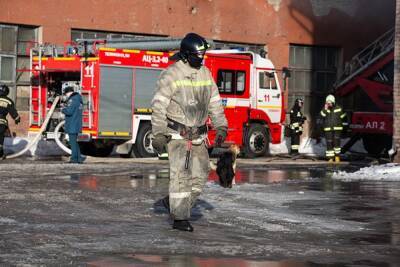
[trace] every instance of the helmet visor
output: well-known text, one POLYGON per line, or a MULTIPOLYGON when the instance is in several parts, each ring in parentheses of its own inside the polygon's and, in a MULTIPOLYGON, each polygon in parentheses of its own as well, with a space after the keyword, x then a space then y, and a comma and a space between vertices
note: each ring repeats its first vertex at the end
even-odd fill
POLYGON ((200 59, 203 59, 205 55, 206 51, 207 50, 201 50, 197 51, 189 54, 196 57, 200 59))

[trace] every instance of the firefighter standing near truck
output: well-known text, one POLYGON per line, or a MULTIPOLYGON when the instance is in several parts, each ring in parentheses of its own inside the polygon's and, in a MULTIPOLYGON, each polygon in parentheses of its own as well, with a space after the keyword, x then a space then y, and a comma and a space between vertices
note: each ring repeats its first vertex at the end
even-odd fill
POLYGON ((206 142, 207 134, 206 120, 210 116, 212 122, 217 131, 215 141, 217 147, 225 140, 227 133, 227 122, 222 105, 218 89, 208 68, 203 65, 203 60, 209 45, 204 38, 194 33, 189 33, 182 39, 179 52, 172 57, 176 62, 163 71, 157 83, 157 89, 152 102, 152 129, 153 135, 152 146, 159 154, 163 153, 166 146, 168 151, 170 172, 169 195, 163 199, 163 204, 169 211, 174 220, 173 229, 192 232, 193 228, 188 220, 191 214, 191 210, 197 198, 201 193, 208 177, 209 171, 209 156, 206 142))
POLYGON ((3 145, 4 145, 4 141, 5 133, 8 128, 8 123, 7 116, 9 113, 14 120, 16 124, 20 124, 20 117, 16 109, 13 101, 9 98, 8 97, 9 91, 9 87, 5 85, 1 85, 0 88, 0 160, 5 158, 4 150, 3 145))
POLYGON ((78 135, 82 129, 82 120, 83 104, 81 95, 77 92, 75 92, 74 88, 69 86, 64 89, 64 93, 67 97, 66 106, 61 110, 64 115, 65 113, 65 125, 64 127, 65 131, 68 135, 69 139, 69 143, 71 147, 71 157, 69 163, 76 163, 78 164, 83 163, 84 159, 81 155, 80 149, 77 141, 78 135))
POLYGON ((298 155, 299 151, 300 137, 303 131, 303 125, 306 118, 303 114, 301 110, 303 106, 304 101, 300 98, 297 98, 290 112, 290 127, 291 143, 291 147, 290 154, 293 155, 298 155))
POLYGON ((346 114, 339 105, 336 105, 335 101, 335 97, 332 95, 327 95, 324 108, 321 110, 320 114, 322 118, 322 125, 326 140, 327 145, 326 152, 326 156, 329 162, 340 162, 340 155, 341 149, 340 144, 342 131, 348 127, 347 118, 346 114))

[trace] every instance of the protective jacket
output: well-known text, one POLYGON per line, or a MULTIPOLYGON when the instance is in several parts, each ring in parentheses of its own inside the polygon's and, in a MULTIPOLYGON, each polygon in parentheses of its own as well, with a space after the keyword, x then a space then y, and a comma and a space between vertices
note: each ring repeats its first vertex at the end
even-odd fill
POLYGON ((82 119, 83 105, 82 98, 80 94, 76 92, 73 92, 67 100, 67 106, 62 109, 62 113, 66 114, 65 115, 65 124, 64 128, 66 133, 72 134, 76 134, 81 132, 82 128, 82 119))
POLYGON ((305 120, 305 116, 302 113, 300 108, 296 103, 291 110, 290 113, 290 129, 296 133, 302 134, 303 128, 302 126, 305 120))
POLYGON ((328 109, 325 108, 321 110, 320 114, 322 118, 322 124, 324 132, 333 131, 342 131, 344 127, 348 126, 347 118, 346 114, 339 105, 334 105, 332 108, 328 109))
MULTIPOLYGON (((209 70, 204 65, 199 69, 191 68, 188 63, 181 60, 172 65, 162 72, 157 84, 156 92, 152 102, 152 130, 154 135, 160 134, 171 135, 173 139, 181 139, 179 132, 170 122, 175 122, 181 125, 192 128, 203 128, 209 115, 215 128, 223 127, 227 127, 227 122, 221 102, 218 89, 209 70)), ((203 137, 207 135, 203 132, 203 137)))
POLYGON ((0 96, 0 124, 4 125, 8 125, 7 115, 10 114, 13 119, 18 121, 20 118, 18 113, 15 107, 14 103, 11 99, 6 96, 0 96))

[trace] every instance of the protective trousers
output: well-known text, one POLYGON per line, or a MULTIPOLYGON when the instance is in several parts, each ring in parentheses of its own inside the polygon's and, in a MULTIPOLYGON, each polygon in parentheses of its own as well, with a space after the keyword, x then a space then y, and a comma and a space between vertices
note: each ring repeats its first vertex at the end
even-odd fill
POLYGON ((300 138, 301 132, 296 132, 296 131, 292 129, 291 132, 291 153, 294 154, 298 153, 300 141, 300 138))
POLYGON ((170 171, 169 196, 170 212, 174 220, 186 220, 190 218, 191 210, 197 198, 201 193, 209 175, 209 158, 208 151, 204 142, 198 145, 193 144, 192 147, 190 161, 187 169, 185 169, 185 162, 188 140, 171 140, 168 144, 168 148, 170 171))
POLYGON ((0 124, 0 158, 3 157, 4 153, 3 144, 4 146, 4 139, 5 133, 7 129, 7 125, 3 124, 0 124))
POLYGON ((69 143, 71 147, 71 153, 70 162, 74 162, 77 163, 82 162, 82 159, 79 145, 77 141, 77 138, 78 134, 68 134, 69 138, 69 143))
POLYGON ((341 131, 326 131, 325 133, 326 141, 327 145, 326 154, 327 159, 333 159, 334 157, 339 155, 341 151, 340 142, 341 138, 341 131))

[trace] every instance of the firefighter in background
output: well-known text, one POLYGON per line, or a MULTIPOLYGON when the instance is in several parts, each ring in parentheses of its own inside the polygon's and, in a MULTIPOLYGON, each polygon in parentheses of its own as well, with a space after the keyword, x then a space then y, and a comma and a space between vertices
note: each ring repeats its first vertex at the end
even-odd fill
POLYGON ((329 162, 340 162, 340 158, 341 146, 340 148, 341 135, 344 128, 348 127, 347 119, 346 114, 339 105, 336 105, 335 101, 335 97, 332 95, 327 95, 324 108, 321 110, 320 114, 322 118, 322 125, 326 140, 327 145, 326 152, 326 156, 329 162))
POLYGON ((301 110, 303 106, 303 100, 299 98, 298 97, 295 101, 293 106, 290 112, 290 125, 291 143, 291 147, 290 154, 293 155, 298 155, 299 151, 300 137, 303 131, 303 125, 306 118, 303 114, 301 110))
POLYGON ((224 142, 227 134, 227 122, 222 105, 218 89, 208 68, 203 65, 203 60, 209 45, 204 38, 194 33, 189 33, 182 39, 179 52, 172 56, 172 59, 177 61, 161 73, 157 85, 156 92, 152 101, 152 129, 153 135, 152 146, 159 154, 163 153, 166 146, 169 157, 170 178, 169 187, 169 195, 163 199, 163 204, 169 211, 174 220, 173 229, 192 232, 193 228, 188 220, 191 214, 191 210, 197 198, 201 193, 209 175, 209 156, 206 142, 207 134, 206 120, 210 116, 214 127, 217 131, 215 140, 216 146, 224 142))
POLYGON ((9 87, 5 85, 1 85, 0 88, 0 159, 4 159, 5 157, 3 145, 4 145, 4 141, 5 133, 8 128, 8 123, 7 116, 9 113, 14 120, 16 124, 20 124, 20 117, 16 109, 13 101, 9 98, 8 97, 9 91, 9 87))
POLYGON ((65 131, 68 135, 69 139, 69 143, 71 147, 71 154, 70 163, 79 163, 77 164, 83 163, 84 159, 81 155, 80 149, 77 140, 78 135, 82 129, 82 122, 83 104, 81 95, 77 92, 75 92, 73 87, 69 86, 64 89, 64 94, 67 96, 66 105, 61 111, 65 116, 65 123, 64 127, 65 131))

